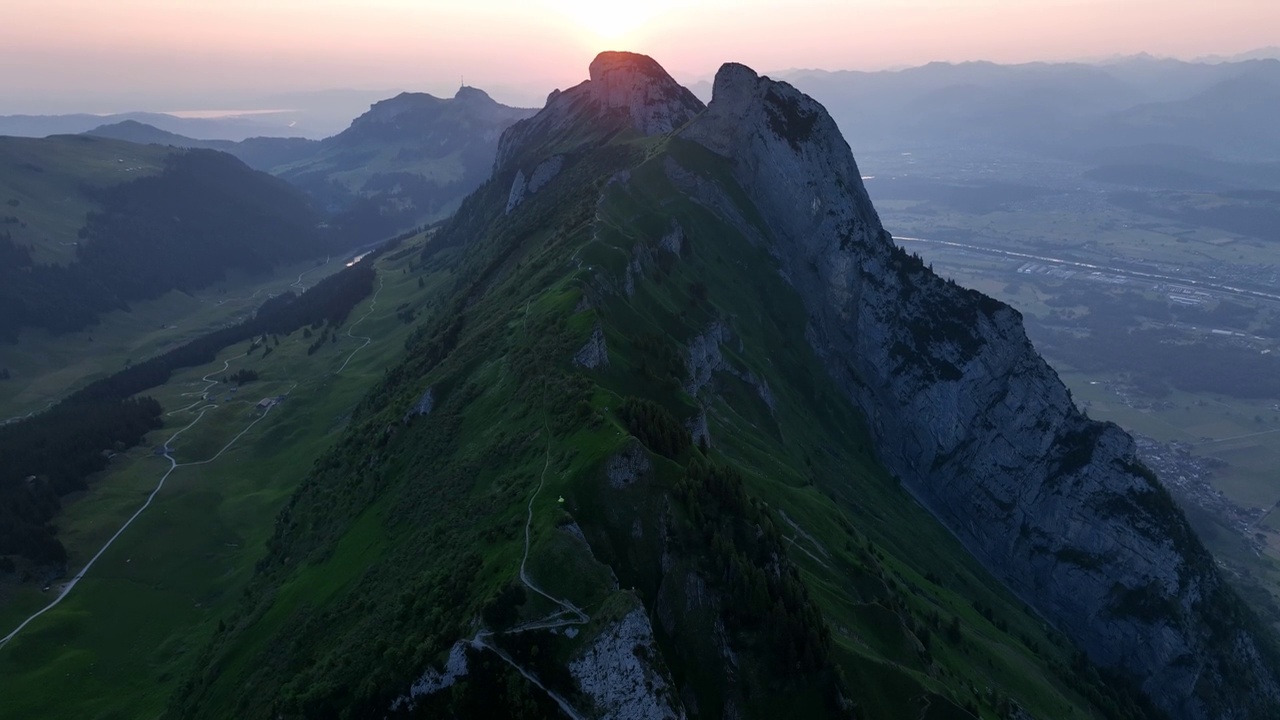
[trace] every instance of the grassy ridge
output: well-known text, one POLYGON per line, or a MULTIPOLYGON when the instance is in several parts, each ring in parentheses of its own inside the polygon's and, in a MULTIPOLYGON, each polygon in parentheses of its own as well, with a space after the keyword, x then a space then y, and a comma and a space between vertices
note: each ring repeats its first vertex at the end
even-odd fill
MULTIPOLYGON (((747 501, 788 547, 779 567, 796 567, 804 589, 786 608, 820 607, 830 641, 825 652, 843 696, 869 717, 1003 715, 1016 703, 1038 716, 1142 716, 1128 693, 1110 688, 1062 640, 1006 592, 876 464, 859 418, 826 377, 803 337, 804 313, 766 254, 670 186, 662 167, 668 157, 726 188, 740 202, 724 168, 695 148, 619 137, 595 150, 571 156, 558 179, 510 215, 501 213, 507 189, 492 181, 470 198, 438 239, 441 247, 461 246, 450 296, 409 341, 407 356, 367 395, 335 448, 321 459, 282 513, 257 576, 168 708, 176 716, 381 714, 421 671, 482 626, 538 619, 549 605, 535 596, 511 606, 502 601, 520 566, 526 506, 531 508, 529 572, 550 594, 568 599, 593 616, 577 639, 529 632, 522 657, 552 657, 562 664, 622 608, 642 605, 654 620, 663 659, 684 697, 709 714, 732 703, 750 716, 773 717, 801 708, 814 715, 831 710, 814 678, 769 678, 763 615, 731 630, 740 675, 730 678, 715 629, 734 585, 715 571, 716 558, 742 556, 751 541, 727 524, 732 539, 702 530, 703 505, 676 503, 696 460, 725 466, 741 477, 747 501), (622 487, 606 480, 602 465, 638 442, 620 410, 628 397, 645 398, 682 423, 705 405, 713 439, 709 448, 649 446, 650 472, 622 487), (682 391, 682 345, 718 320, 732 331, 721 350, 727 361, 698 400, 682 391), (597 323, 605 329, 610 365, 587 373, 571 362, 597 323), (689 249, 675 257, 656 247, 676 217, 689 249), (436 404, 426 417, 405 417, 429 386, 436 404), (631 166, 630 180, 605 187, 604 179, 631 166), (634 296, 623 290, 633 272, 634 296)), ((484 677, 423 700, 426 714, 494 707, 526 717, 554 716, 543 694, 513 671, 473 653, 484 677)), ((553 662, 538 662, 539 673, 554 689, 572 695, 553 662)))

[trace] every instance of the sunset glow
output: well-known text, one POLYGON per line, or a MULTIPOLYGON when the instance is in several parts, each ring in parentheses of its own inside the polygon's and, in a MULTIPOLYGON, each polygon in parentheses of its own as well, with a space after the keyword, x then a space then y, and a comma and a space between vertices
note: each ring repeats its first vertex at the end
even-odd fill
POLYGON ((1242 52, 1279 43, 1280 4, 1271 0, 1223 0, 1215 4, 1186 0, 954 0, 865 0, 838 2, 831 0, 471 0, 464 2, 317 0, 119 0, 110 4, 86 0, 5 0, 0 32, 0 113, 66 111, 73 97, 79 110, 197 107, 197 100, 227 108, 264 93, 328 88, 407 89, 450 94, 460 77, 510 103, 538 105, 550 89, 577 84, 591 58, 602 49, 626 49, 653 55, 681 81, 708 80, 722 62, 733 60, 767 71, 807 68, 875 70, 943 61, 987 60, 1001 63, 1095 59, 1142 52, 1184 58, 1242 52))
POLYGON ((655 2, 636 3, 624 0, 609 2, 601 2, 589 0, 552 0, 551 7, 591 36, 588 40, 618 41, 627 39, 645 26, 648 21, 664 10, 663 4, 655 2))

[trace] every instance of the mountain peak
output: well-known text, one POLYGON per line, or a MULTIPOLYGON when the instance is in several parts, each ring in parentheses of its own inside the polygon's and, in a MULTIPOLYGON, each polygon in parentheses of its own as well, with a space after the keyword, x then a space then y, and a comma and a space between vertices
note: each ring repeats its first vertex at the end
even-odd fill
POLYGON ((589 77, 592 82, 604 82, 607 76, 618 74, 636 73, 660 80, 665 79, 674 83, 662 66, 650 57, 642 54, 623 51, 605 51, 598 54, 589 66, 589 77))
POLYGON ((586 87, 593 98, 608 110, 625 109, 630 113, 633 128, 647 135, 667 133, 682 125, 703 109, 703 104, 685 88, 677 83, 656 61, 645 55, 627 52, 610 51, 599 54, 589 66, 589 82, 578 87, 586 87))
POLYGON ((556 131, 584 118, 598 119, 607 116, 625 118, 628 126, 645 135, 659 135, 669 133, 686 124, 705 108, 700 100, 677 82, 653 58, 637 53, 610 51, 599 53, 589 66, 589 79, 565 91, 553 91, 548 97, 546 105, 535 117, 513 126, 503 135, 494 169, 500 169, 518 152, 535 138, 556 131))
POLYGON ((455 94, 454 100, 475 102, 496 103, 486 92, 481 89, 470 86, 461 85, 455 94))

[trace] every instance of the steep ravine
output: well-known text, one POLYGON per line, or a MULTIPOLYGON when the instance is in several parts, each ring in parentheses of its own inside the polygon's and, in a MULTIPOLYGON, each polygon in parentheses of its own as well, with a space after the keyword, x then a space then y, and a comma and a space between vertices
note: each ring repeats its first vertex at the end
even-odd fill
MULTIPOLYGON (((893 245, 869 200, 851 151, 823 107, 787 84, 759 77, 743 65, 727 64, 717 73, 711 105, 678 134, 730 159, 735 177, 770 226, 769 250, 809 311, 808 339, 830 373, 867 416, 882 461, 987 566, 1100 664, 1134 675, 1155 702, 1176 718, 1280 717, 1280 689, 1275 666, 1259 652, 1264 643, 1235 621, 1250 617, 1161 485, 1137 460, 1131 438, 1114 425, 1091 422, 1077 410, 1063 384, 1026 339, 1019 314, 1003 304, 943 280, 893 245)), ((704 185, 686 181, 686 190, 714 208, 721 204, 704 185)))

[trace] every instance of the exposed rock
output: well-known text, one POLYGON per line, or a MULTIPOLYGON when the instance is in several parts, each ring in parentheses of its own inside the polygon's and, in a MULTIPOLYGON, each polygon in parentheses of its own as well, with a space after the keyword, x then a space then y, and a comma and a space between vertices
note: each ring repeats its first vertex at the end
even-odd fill
POLYGON ((660 664, 660 655, 649 620, 641 608, 635 608, 621 619, 605 628, 583 654, 569 663, 570 672, 584 693, 593 700, 602 720, 668 720, 686 718, 685 712, 674 694, 660 664))
POLYGON ((509 192, 505 213, 509 214, 524 201, 527 197, 536 193, 554 178, 563 168, 564 159, 563 155, 553 155, 537 165, 527 180, 522 170, 517 170, 516 174, 509 192))
POLYGON ((429 386, 424 392, 417 403, 407 412, 403 419, 403 423, 407 423, 415 417, 428 415, 432 410, 434 406, 434 386, 429 386))
POLYGON ((554 178, 563 168, 564 159, 563 155, 553 155, 537 165, 530 177, 528 184, 527 193, 532 194, 536 193, 554 178))
POLYGON ((629 298, 635 294, 635 283, 637 279, 643 277, 645 266, 653 262, 652 254, 648 247, 642 244, 636 244, 632 249, 631 256, 625 270, 624 283, 624 291, 629 298))
POLYGON ((687 426, 689 430, 692 442, 698 446, 711 447, 711 437, 709 431, 708 417, 705 408, 700 408, 696 416, 688 421, 687 426))
POLYGON ((755 388, 759 397, 768 408, 771 414, 776 413, 776 400, 768 383, 764 378, 759 377, 749 370, 745 372, 734 372, 735 375, 755 388))
POLYGON ((608 352, 606 340, 601 324, 597 323, 593 329, 591 336, 583 347, 578 350, 574 357, 574 364, 589 369, 595 369, 609 364, 608 352))
POLYGON ((692 339, 687 345, 686 366, 688 377, 683 388, 690 395, 696 397, 701 389, 709 383, 714 371, 722 369, 725 363, 721 350, 721 344, 729 339, 731 334, 726 326, 717 320, 710 324, 707 330, 692 339))
POLYGON ((613 174, 608 180, 605 185, 605 188, 615 184, 624 185, 630 182, 631 178, 631 171, 628 169, 624 169, 613 174))
POLYGON ((460 641, 451 648, 443 672, 429 667, 418 680, 413 683, 408 692, 395 700, 390 706, 390 711, 413 710, 417 698, 433 694, 452 686, 461 678, 468 674, 468 664, 466 656, 467 641, 460 641))
POLYGON ((580 120, 591 120, 598 127, 601 118, 618 118, 621 127, 628 127, 645 135, 666 134, 685 124, 705 107, 693 94, 673 80, 660 65, 647 56, 623 52, 603 52, 590 65, 590 79, 570 89, 549 94, 545 108, 532 118, 514 124, 504 132, 499 144, 494 166, 494 174, 500 173, 531 138, 550 136, 580 120))
POLYGON ((527 181, 522 170, 517 170, 516 174, 509 192, 507 204, 505 210, 505 214, 510 214, 523 200, 527 186, 527 181))
POLYGON ((685 239, 682 227, 677 223, 673 223, 671 230, 666 233, 659 241, 659 247, 664 250, 673 254, 680 255, 683 249, 685 239))
MULTIPOLYGON (((1280 717, 1280 683, 1246 632, 1209 615, 1235 601, 1213 562, 1163 488, 1138 464, 1132 440, 1116 426, 1091 422, 1076 410, 1063 384, 1029 343, 1016 310, 943 280, 895 246, 877 217, 849 148, 823 107, 788 85, 759 77, 745 66, 729 64, 717 74, 712 104, 680 133, 729 158, 737 180, 768 223, 769 249, 810 313, 805 335, 837 383, 864 412, 882 461, 997 576, 1084 649, 1093 661, 1140 677, 1146 694, 1175 718, 1280 717)), ((753 229, 711 184, 685 169, 668 167, 668 176, 750 237, 753 229)), ((690 343, 690 393, 701 388, 721 361, 718 334, 707 333, 690 343)))
POLYGON ((611 487, 616 489, 628 486, 640 479, 651 470, 652 466, 647 454, 639 444, 632 444, 625 450, 612 456, 607 460, 605 470, 611 487))

